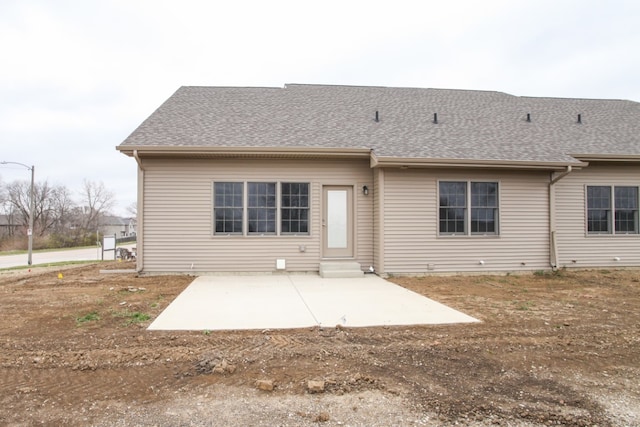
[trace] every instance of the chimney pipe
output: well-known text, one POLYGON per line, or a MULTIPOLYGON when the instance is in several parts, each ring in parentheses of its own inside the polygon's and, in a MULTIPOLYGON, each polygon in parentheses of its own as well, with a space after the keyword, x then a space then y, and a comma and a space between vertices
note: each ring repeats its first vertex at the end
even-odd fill
POLYGON ((577 121, 578 124, 582 124, 581 114, 578 114, 577 121))
POLYGON ((380 111, 376 110, 375 115, 375 122, 379 122, 379 112, 380 111))
POLYGON ((527 113, 526 120, 527 122, 531 122, 531 114, 529 113, 527 113))
POLYGON ((438 124, 438 118, 437 113, 434 113, 433 118, 433 122, 434 124, 438 124))

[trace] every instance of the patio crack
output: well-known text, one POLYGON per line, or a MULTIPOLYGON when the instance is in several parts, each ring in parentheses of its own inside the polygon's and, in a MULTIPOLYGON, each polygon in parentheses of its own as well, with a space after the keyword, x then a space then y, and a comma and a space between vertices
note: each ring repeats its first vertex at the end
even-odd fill
POLYGON ((318 320, 300 292, 292 279, 290 275, 287 276, 287 277, 293 287, 301 300, 306 308, 313 318, 317 326, 321 326, 321 324, 318 320))

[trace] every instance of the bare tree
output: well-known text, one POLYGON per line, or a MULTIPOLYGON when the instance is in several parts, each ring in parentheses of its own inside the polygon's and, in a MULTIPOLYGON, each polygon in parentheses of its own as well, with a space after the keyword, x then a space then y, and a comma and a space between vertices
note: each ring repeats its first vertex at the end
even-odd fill
POLYGON ((10 236, 14 235, 14 206, 10 203, 7 190, 6 185, 2 183, 1 176, 0 179, 0 213, 3 217, 2 222, 4 226, 0 232, 0 239, 10 236))
POLYGON ((86 232, 98 229, 101 218, 108 213, 113 207, 115 203, 115 198, 114 193, 106 189, 102 182, 95 182, 84 179, 81 194, 81 199, 79 205, 81 213, 80 218, 80 227, 86 232))
MULTIPOLYGON (((46 181, 34 184, 34 234, 38 236, 43 236, 53 231, 56 231, 63 226, 73 205, 69 191, 65 186, 52 186, 46 181)), ((23 181, 15 181, 6 186, 7 196, 7 209, 12 213, 15 224, 22 225, 25 231, 29 224, 30 206, 30 183, 23 181)))
POLYGON ((3 183, 2 181, 2 177, 0 175, 0 206, 2 206, 6 201, 6 187, 3 183))
MULTIPOLYGON (((114 194, 105 188, 104 184, 85 180, 81 192, 80 203, 74 203, 71 193, 66 186, 52 186, 46 181, 34 184, 34 235, 41 238, 41 244, 59 247, 83 244, 90 240, 89 236, 97 230, 101 220, 115 204, 114 194)), ((30 183, 25 181, 15 181, 5 185, 0 185, 0 214, 6 215, 8 234, 26 234, 29 225, 30 205, 30 183)))
MULTIPOLYGON (((21 225, 26 229, 29 223, 30 204, 30 189, 29 184, 25 181, 14 181, 6 186, 7 201, 13 214, 14 223, 21 225)), ((37 193, 37 184, 34 188, 34 193, 37 193)))
POLYGON ((127 213, 133 218, 137 218, 137 202, 132 202, 134 203, 129 204, 126 208, 127 213))
POLYGON ((54 220, 52 230, 57 233, 62 233, 68 231, 73 225, 73 213, 75 206, 71 196, 71 192, 65 186, 57 186, 51 194, 51 201, 50 203, 54 213, 54 220))

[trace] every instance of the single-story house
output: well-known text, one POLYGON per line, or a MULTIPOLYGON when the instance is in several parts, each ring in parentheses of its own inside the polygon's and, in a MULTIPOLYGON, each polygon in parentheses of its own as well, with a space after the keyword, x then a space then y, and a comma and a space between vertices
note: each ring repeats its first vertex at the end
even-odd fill
POLYGON ((624 100, 569 99, 524 97, 489 91, 310 85, 289 84, 281 88, 212 87, 181 87, 116 148, 136 160, 138 171, 138 269, 142 272, 317 272, 330 261, 358 264, 358 269, 387 275, 471 272, 512 272, 545 270, 567 267, 640 267, 640 240, 638 210, 640 179, 640 103, 624 100))

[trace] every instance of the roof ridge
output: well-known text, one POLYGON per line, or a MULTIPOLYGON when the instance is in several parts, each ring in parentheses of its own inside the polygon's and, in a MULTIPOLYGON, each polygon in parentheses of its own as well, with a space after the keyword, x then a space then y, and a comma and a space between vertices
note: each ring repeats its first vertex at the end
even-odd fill
POLYGON ((505 92, 493 90, 475 89, 442 88, 428 88, 412 86, 394 86, 372 85, 359 85, 337 84, 323 84, 319 83, 315 84, 295 83, 286 83, 284 86, 285 89, 290 86, 316 87, 353 88, 390 89, 414 90, 425 91, 425 90, 442 91, 477 92, 502 94, 512 96, 516 96, 505 92))
POLYGON ((628 99, 610 98, 584 98, 562 97, 556 97, 548 96, 544 97, 532 96, 517 96, 518 98, 523 99, 529 99, 552 100, 558 100, 581 101, 598 101, 603 102, 601 101, 624 102, 630 102, 635 103, 637 102, 628 99))
POLYGON ((281 87, 273 86, 220 86, 198 85, 181 85, 180 89, 186 88, 207 89, 282 89, 281 87))

